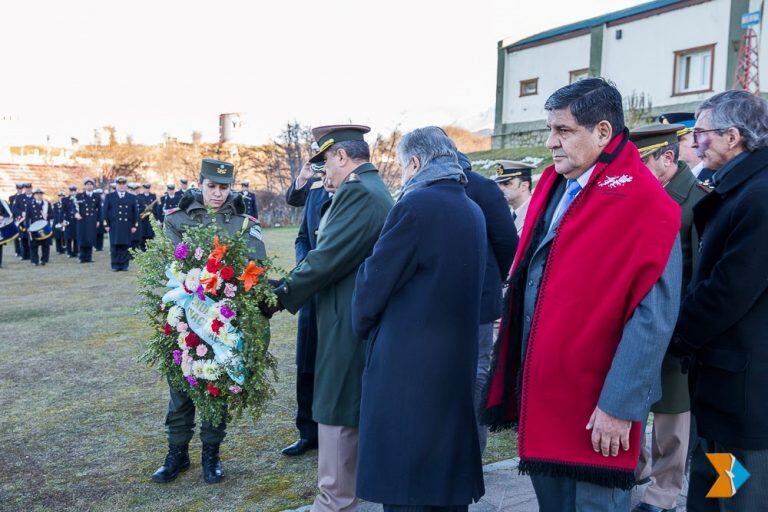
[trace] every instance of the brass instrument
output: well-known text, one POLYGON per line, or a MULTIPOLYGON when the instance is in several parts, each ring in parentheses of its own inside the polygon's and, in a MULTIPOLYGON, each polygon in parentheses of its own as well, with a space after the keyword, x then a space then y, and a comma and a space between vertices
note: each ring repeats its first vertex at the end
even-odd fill
POLYGON ((140 215, 140 219, 143 220, 147 218, 152 212, 152 209, 154 205, 158 203, 158 202, 160 198, 158 195, 154 201, 146 206, 144 210, 140 215))

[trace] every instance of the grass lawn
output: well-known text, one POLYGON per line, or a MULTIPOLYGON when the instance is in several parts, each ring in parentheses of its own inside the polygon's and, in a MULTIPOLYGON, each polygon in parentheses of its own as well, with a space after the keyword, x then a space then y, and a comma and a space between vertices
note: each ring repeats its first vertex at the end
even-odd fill
MULTIPOLYGON (((280 449, 294 440, 295 380, 295 317, 283 312, 273 318, 271 350, 279 361, 278 392, 266 415, 255 422, 245 417, 230 426, 221 453, 227 479, 217 486, 202 483, 199 437, 191 443, 192 468, 168 485, 153 484, 148 477, 162 462, 167 448, 163 424, 168 399, 167 386, 155 370, 138 362, 147 328, 136 312, 135 272, 110 273, 108 252, 95 253, 95 263, 86 265, 52 253, 50 264, 39 268, 14 258, 12 246, 4 246, 4 266, 0 271, 0 480, 0 510, 17 511, 278 511, 310 503, 315 493, 316 452, 298 459, 282 457, 280 449)), ((266 230, 267 251, 278 257, 277 263, 290 270, 293 265, 294 227, 266 230)), ((509 432, 490 436, 485 463, 515 456, 514 438, 509 432)))

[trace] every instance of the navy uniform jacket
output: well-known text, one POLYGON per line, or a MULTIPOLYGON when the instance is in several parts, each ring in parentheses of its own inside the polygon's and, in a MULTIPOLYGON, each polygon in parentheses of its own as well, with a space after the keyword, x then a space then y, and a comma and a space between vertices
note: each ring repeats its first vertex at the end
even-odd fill
POLYGON ((121 199, 118 192, 112 192, 107 195, 104 202, 104 218, 105 226, 110 228, 109 235, 110 245, 130 245, 132 238, 131 228, 138 228, 138 217, 139 213, 135 196, 128 193, 124 193, 121 199))
POLYGON ((700 436, 727 446, 751 450, 764 450, 768 448, 768 338, 768 215, 768 149, 758 149, 750 154, 726 174, 711 193, 702 199, 694 208, 694 221, 700 236, 698 265, 683 304, 670 350, 676 354, 692 354, 697 363, 692 373, 692 388, 693 410, 700 436))
POLYGON ((471 170, 465 170, 468 180, 466 187, 466 192, 469 198, 479 206, 485 219, 487 244, 487 255, 480 307, 480 315, 479 320, 481 324, 492 322, 501 316, 502 306, 502 284, 506 280, 514 258, 518 243, 518 235, 511 212, 501 190, 495 182, 471 170))
POLYGON ((64 229, 66 240, 77 240, 77 221, 74 216, 75 210, 75 203, 72 196, 67 196, 62 199, 63 221, 67 223, 66 227, 64 229))
POLYGON ((53 209, 53 220, 54 224, 60 224, 63 216, 62 211, 62 205, 61 200, 54 203, 52 207, 53 209))
POLYGON ((49 201, 45 200, 38 202, 33 199, 30 201, 26 201, 25 219, 24 224, 28 231, 30 225, 35 222, 41 220, 45 220, 51 223, 53 219, 53 209, 49 201))
POLYGON ((258 207, 256 197, 254 193, 247 191, 243 191, 241 194, 245 203, 246 211, 247 214, 252 216, 258 219, 258 207))
MULTIPOLYGON (((317 180, 311 180, 300 189, 295 191, 295 181, 289 189, 288 194, 293 200, 287 202, 293 206, 304 206, 302 220, 295 243, 295 253, 297 265, 303 261, 309 251, 317 248, 317 233, 322 215, 321 213, 323 206, 330 202, 330 196, 322 186, 322 182, 317 180)), ((314 300, 310 300, 298 313, 296 362, 299 373, 314 373, 314 365, 316 356, 317 338, 317 331, 314 300)))
POLYGON ((13 205, 11 205, 13 215, 18 218, 25 214, 27 210, 29 204, 35 200, 32 195, 21 194, 16 196, 13 205))
POLYGON ((132 243, 135 242, 140 242, 142 238, 141 228, 140 221, 140 214, 142 210, 141 208, 139 196, 138 194, 130 194, 134 201, 134 205, 136 212, 137 229, 131 236, 132 243))
MULTIPOLYGON (((149 214, 140 219, 140 234, 142 239, 147 239, 154 238, 154 232, 151 225, 150 216, 153 210, 151 208, 149 214)), ((137 196, 140 215, 146 210, 148 206, 156 200, 156 195, 152 193, 142 193, 137 196)))
POLYGON ((73 204, 74 211, 73 215, 78 212, 81 217, 81 220, 76 220, 77 224, 77 239, 79 245, 88 247, 96 245, 97 229, 97 225, 100 221, 101 205, 101 200, 100 195, 92 192, 90 196, 85 192, 81 192, 76 195, 77 204, 73 204))

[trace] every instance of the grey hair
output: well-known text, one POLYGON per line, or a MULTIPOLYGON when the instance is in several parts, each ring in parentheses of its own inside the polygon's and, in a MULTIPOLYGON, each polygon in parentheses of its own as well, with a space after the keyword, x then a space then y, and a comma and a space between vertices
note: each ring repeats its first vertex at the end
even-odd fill
POLYGON ((457 149, 454 143, 445 133, 441 128, 434 126, 428 126, 428 127, 416 129, 404 135, 401 139, 397 147, 397 154, 401 164, 405 167, 410 161, 412 157, 418 158, 421 166, 425 166, 438 157, 452 157, 454 161, 458 162, 456 153, 457 149))
POLYGON ((696 119, 705 111, 709 111, 713 128, 721 133, 730 128, 736 128, 742 136, 746 150, 751 151, 768 147, 768 103, 765 99, 742 90, 732 90, 717 94, 706 100, 696 109, 696 119))
POLYGON ((360 161, 370 161, 370 149, 367 143, 361 140, 352 140, 350 141, 343 141, 335 143, 326 151, 330 152, 334 152, 338 150, 343 149, 351 160, 360 161))

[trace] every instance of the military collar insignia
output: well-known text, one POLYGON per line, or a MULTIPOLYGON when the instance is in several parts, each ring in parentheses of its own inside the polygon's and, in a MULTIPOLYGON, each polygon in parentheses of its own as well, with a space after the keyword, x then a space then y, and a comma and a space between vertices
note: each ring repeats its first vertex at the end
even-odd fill
POLYGON ((608 187, 614 189, 619 187, 623 187, 624 185, 633 181, 633 178, 630 176, 625 174, 620 176, 606 176, 604 180, 598 183, 598 187, 608 187))

